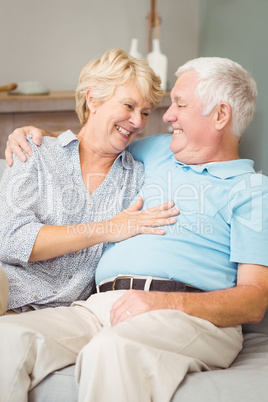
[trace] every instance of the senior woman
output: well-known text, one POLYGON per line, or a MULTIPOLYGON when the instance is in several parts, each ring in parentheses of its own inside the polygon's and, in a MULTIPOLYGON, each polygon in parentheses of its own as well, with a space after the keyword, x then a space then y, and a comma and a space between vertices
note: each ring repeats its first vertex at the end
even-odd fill
MULTIPOLYGON (((120 49, 112 49, 99 58, 86 65, 81 73, 76 94, 76 110, 82 126, 81 130, 77 136, 70 131, 65 132, 56 138, 46 137, 39 148, 28 138, 33 149, 33 155, 25 164, 15 158, 13 166, 6 169, 1 183, 0 196, 0 258, 1 264, 9 280, 9 296, 7 308, 20 312, 31 309, 69 305, 76 299, 87 299, 94 288, 94 277, 95 269, 107 242, 116 242, 141 233, 163 234, 165 230, 155 227, 174 223, 179 212, 175 209, 171 209, 173 202, 143 212, 141 197, 130 207, 131 202, 138 192, 143 182, 144 171, 141 163, 134 160, 125 149, 131 142, 137 133, 143 129, 149 114, 162 98, 161 82, 145 61, 135 59, 120 49)), ((1 293, 6 292, 7 283, 3 280, 1 293)), ((2 314, 5 310, 6 300, 2 301, 2 314)))

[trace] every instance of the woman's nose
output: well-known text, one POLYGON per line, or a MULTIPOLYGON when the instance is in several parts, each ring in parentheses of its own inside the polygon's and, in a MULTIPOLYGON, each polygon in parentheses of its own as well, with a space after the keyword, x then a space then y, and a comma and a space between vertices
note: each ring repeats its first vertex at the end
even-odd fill
POLYGON ((142 116, 141 114, 137 112, 138 113, 133 112, 131 116, 130 122, 132 123, 135 128, 138 128, 144 125, 145 125, 145 121, 144 121, 142 116))

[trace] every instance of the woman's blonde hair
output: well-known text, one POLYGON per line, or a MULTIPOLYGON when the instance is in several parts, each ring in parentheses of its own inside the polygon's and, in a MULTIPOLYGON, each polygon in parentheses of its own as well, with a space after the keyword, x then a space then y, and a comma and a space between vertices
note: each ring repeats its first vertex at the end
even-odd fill
POLYGON ((115 90, 119 85, 123 85, 127 82, 134 82, 140 90, 142 96, 151 103, 153 109, 161 102, 164 92, 161 86, 161 80, 149 66, 146 60, 134 58, 124 51, 120 49, 113 49, 104 53, 102 57, 96 59, 88 63, 82 70, 79 79, 78 86, 76 92, 76 112, 82 126, 87 122, 90 112, 87 106, 87 92, 90 88, 90 95, 96 103, 101 103, 111 98, 115 90))

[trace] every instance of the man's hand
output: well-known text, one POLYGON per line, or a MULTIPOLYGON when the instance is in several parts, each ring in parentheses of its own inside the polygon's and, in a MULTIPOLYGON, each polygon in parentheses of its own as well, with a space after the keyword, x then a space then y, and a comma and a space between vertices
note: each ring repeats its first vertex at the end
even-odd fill
POLYGON ((42 134, 43 136, 45 131, 32 126, 26 126, 26 127, 15 129, 13 133, 9 135, 5 152, 5 157, 8 165, 11 166, 13 165, 13 152, 21 161, 25 162, 27 160, 27 156, 32 156, 32 149, 29 144, 26 138, 26 135, 31 135, 34 143, 38 146, 42 143, 42 134))
POLYGON ((158 309, 174 309, 199 318, 204 319, 219 327, 229 327, 247 323, 257 323, 262 319, 268 307, 268 267, 259 265, 247 264, 239 264, 238 273, 237 286, 229 289, 218 290, 201 293, 173 292, 168 293, 164 292, 157 292, 130 290, 125 293, 113 306, 111 310, 111 324, 115 325, 125 320, 149 311, 158 309))
POLYGON ((114 326, 128 319, 140 314, 150 311, 155 310, 172 308, 171 303, 170 297, 171 293, 152 291, 134 290, 129 290, 115 302, 111 309, 110 316, 111 325, 114 326))

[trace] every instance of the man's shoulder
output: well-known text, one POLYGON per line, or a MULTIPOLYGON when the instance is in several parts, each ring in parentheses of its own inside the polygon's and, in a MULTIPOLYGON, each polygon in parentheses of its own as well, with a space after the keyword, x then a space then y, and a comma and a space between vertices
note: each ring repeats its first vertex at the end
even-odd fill
POLYGON ((254 187, 258 187, 262 188, 262 192, 267 194, 268 190, 268 176, 265 175, 260 172, 252 172, 254 173, 250 173, 247 175, 247 179, 250 184, 251 189, 252 188, 254 187))
POLYGON ((263 196, 264 194, 268 195, 268 176, 265 175, 261 173, 255 173, 250 176, 250 180, 252 185, 252 187, 257 186, 261 187, 263 196))
POLYGON ((156 156, 160 153, 166 153, 164 154, 171 153, 169 146, 172 138, 172 136, 167 134, 157 134, 152 136, 146 137, 136 140, 130 145, 128 149, 136 160, 144 161, 150 157, 156 156))
POLYGON ((268 177, 260 173, 252 172, 236 177, 231 183, 231 187, 229 188, 228 195, 230 205, 238 207, 245 205, 251 205, 259 200, 260 204, 266 207, 267 203, 263 204, 264 200, 268 200, 268 177))
POLYGON ((165 145, 169 147, 172 137, 170 134, 157 134, 150 136, 139 139, 134 141, 133 144, 139 144, 140 147, 150 146, 151 147, 157 148, 161 146, 165 146, 165 145))

